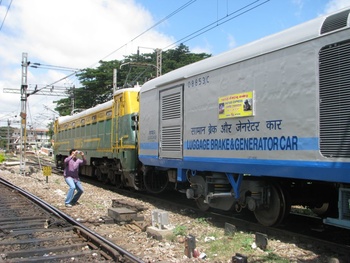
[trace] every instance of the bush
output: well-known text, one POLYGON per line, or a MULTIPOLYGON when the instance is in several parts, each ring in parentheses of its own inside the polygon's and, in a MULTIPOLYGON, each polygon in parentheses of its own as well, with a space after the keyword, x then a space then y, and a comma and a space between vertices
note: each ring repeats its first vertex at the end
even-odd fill
POLYGON ((0 154, 0 162, 1 164, 4 160, 5 162, 5 158, 4 154, 0 154))
POLYGON ((181 236, 185 236, 186 234, 187 229, 186 226, 180 225, 176 226, 173 230, 173 234, 176 236, 181 235, 181 236))

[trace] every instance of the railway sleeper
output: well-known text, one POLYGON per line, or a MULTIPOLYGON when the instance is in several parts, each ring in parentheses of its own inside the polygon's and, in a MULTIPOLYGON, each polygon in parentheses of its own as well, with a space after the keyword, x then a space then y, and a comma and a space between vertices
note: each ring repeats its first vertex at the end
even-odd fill
POLYGON ((114 260, 118 260, 121 256, 120 252, 112 248, 112 247, 105 243, 100 241, 100 239, 81 228, 79 227, 75 227, 75 232, 79 234, 79 235, 83 237, 88 241, 93 244, 97 247, 105 254, 112 258, 114 260))
POLYGON ((81 238, 79 237, 75 237, 69 236, 63 237, 59 236, 59 237, 37 238, 33 238, 18 240, 17 239, 12 241, 0 241, 0 246, 7 247, 7 245, 10 249, 10 246, 15 245, 15 246, 22 245, 27 245, 32 244, 33 246, 37 246, 42 244, 43 243, 47 244, 53 242, 59 241, 64 242, 69 242, 67 241, 74 243, 81 241, 81 238))
POLYGON ((54 255, 47 255, 29 258, 15 258, 12 260, 6 260, 6 262, 14 262, 18 263, 23 262, 59 262, 59 261, 67 259, 70 260, 73 258, 85 257, 91 254, 91 251, 82 251, 80 252, 71 252, 70 254, 54 255))
MULTIPOLYGON (((73 256, 70 254, 77 254, 79 255, 81 253, 77 253, 77 251, 82 251, 86 245, 85 241, 80 243, 70 244, 71 245, 53 247, 43 248, 28 249, 13 251, 5 253, 6 260, 7 259, 21 258, 28 257, 45 257, 45 255, 49 255, 53 253, 60 253, 64 252, 65 253, 67 258, 73 256), (71 252, 73 249, 75 252, 71 252)), ((82 253, 82 254, 86 254, 87 253, 82 253)))

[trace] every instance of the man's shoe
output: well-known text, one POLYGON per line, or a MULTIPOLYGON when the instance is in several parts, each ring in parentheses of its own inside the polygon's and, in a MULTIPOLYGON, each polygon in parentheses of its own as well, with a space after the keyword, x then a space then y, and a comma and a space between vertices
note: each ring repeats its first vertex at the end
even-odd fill
POLYGON ((72 207, 72 205, 70 204, 65 204, 66 207, 72 207))

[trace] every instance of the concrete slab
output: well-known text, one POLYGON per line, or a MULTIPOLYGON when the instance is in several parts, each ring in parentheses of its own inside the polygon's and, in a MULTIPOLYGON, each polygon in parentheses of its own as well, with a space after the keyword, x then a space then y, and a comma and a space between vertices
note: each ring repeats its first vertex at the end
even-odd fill
POLYGON ((153 226, 149 226, 146 231, 148 236, 152 237, 157 240, 161 240, 167 237, 167 236, 171 236, 173 233, 173 231, 174 227, 172 227, 161 229, 158 228, 153 226))
POLYGON ((127 208, 119 207, 117 208, 109 208, 108 211, 108 216, 114 219, 119 222, 124 221, 130 221, 134 220, 137 216, 136 212, 127 208))
POLYGON ((113 208, 120 207, 124 207, 128 208, 132 210, 138 211, 142 211, 147 209, 146 207, 140 204, 139 204, 132 202, 124 200, 118 200, 114 199, 113 201, 112 199, 112 206, 113 208))
POLYGON ((11 161, 7 162, 3 162, 3 164, 6 166, 11 166, 20 165, 20 162, 18 161, 14 161, 10 162, 11 161))

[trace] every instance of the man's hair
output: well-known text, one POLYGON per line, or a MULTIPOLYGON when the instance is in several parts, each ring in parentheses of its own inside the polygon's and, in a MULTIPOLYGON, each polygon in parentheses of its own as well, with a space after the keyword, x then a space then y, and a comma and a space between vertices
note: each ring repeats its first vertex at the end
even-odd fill
POLYGON ((70 156, 74 150, 75 152, 76 150, 76 149, 71 149, 69 152, 70 156))

